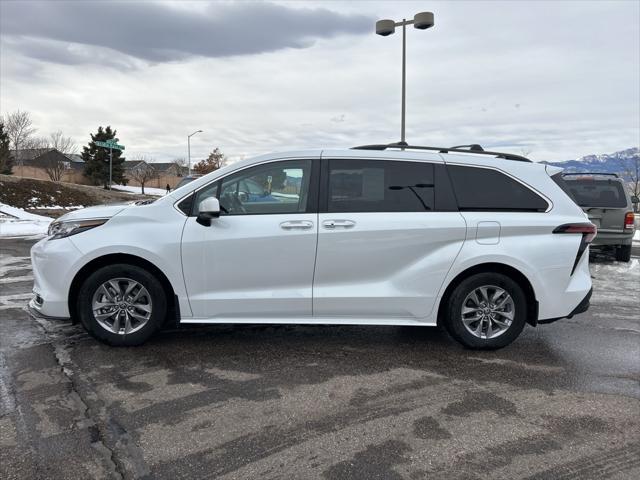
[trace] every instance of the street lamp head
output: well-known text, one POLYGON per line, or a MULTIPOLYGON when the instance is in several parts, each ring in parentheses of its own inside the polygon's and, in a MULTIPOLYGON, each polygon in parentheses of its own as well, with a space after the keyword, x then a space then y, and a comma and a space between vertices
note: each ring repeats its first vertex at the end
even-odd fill
POLYGON ((387 19, 383 19, 376 22, 376 34, 383 36, 389 36, 395 32, 395 21, 387 19))
POLYGON ((417 13, 414 17, 414 28, 424 30, 434 26, 434 14, 431 12, 423 12, 417 13))

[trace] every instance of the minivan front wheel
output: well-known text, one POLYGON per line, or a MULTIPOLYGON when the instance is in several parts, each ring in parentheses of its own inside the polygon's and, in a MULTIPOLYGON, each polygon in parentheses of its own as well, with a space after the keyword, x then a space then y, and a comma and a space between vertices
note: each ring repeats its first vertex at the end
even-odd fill
POLYGON ((518 337, 525 325, 527 312, 526 297, 520 286, 508 276, 498 273, 480 273, 471 276, 461 282, 452 293, 446 312, 445 325, 451 336, 468 348, 481 349, 494 349, 501 348, 509 344, 518 337))
POLYGON ((107 344, 129 346, 141 344, 157 331, 164 322, 167 308, 165 293, 161 284, 151 273, 137 266, 125 264, 117 264, 98 269, 87 278, 80 289, 78 297, 78 311, 82 323, 91 335, 107 344))

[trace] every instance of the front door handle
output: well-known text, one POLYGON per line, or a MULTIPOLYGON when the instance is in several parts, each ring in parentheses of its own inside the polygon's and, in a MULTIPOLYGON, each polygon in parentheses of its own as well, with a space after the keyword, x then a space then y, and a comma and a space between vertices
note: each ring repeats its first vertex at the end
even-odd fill
POLYGON ((280 227, 285 230, 307 230, 313 228, 313 222, 304 220, 298 220, 296 221, 287 221, 280 224, 280 227))
POLYGON ((327 229, 332 229, 341 228, 346 229, 353 228, 356 224, 356 222, 351 220, 338 219, 334 220, 329 220, 323 221, 323 227, 327 229))

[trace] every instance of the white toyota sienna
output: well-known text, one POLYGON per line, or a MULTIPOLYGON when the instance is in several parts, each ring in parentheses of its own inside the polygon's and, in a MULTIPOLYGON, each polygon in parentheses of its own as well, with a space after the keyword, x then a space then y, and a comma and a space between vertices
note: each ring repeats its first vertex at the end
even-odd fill
POLYGON ((527 323, 534 326, 586 311, 592 290, 588 261, 588 247, 597 229, 568 195, 558 168, 537 164, 516 155, 485 151, 476 145, 448 148, 420 147, 392 144, 341 150, 300 151, 267 155, 234 163, 198 179, 155 201, 93 207, 68 213, 51 224, 47 237, 33 246, 31 253, 35 280, 30 310, 34 316, 78 319, 95 338, 113 345, 139 345, 165 325, 237 323, 444 326, 451 336, 469 348, 500 348, 514 341, 527 323))

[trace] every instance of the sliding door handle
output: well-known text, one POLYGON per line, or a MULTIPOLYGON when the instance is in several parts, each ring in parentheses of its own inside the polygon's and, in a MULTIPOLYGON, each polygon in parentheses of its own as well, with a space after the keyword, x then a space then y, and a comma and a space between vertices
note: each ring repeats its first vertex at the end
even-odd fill
POLYGON ((280 223, 280 227, 285 230, 307 230, 313 228, 313 222, 304 220, 298 220, 296 221, 288 221, 280 223))
POLYGON ((353 228, 356 224, 356 222, 351 220, 337 219, 335 220, 327 220, 323 221, 323 227, 327 229, 335 229, 339 228, 344 229, 348 229, 353 228))

